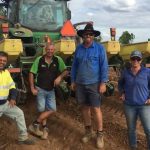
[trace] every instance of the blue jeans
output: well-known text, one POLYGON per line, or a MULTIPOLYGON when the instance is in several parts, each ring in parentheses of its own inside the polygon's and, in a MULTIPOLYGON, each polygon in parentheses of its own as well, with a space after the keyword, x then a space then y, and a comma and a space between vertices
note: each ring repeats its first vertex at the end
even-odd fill
POLYGON ((145 134, 146 134, 147 142, 148 146, 148 150, 150 150, 150 106, 146 105, 138 106, 132 106, 124 104, 125 115, 128 129, 129 143, 130 146, 133 147, 137 147, 137 143, 136 130, 136 124, 138 117, 139 117, 143 126, 145 134))
POLYGON ((38 87, 35 87, 38 89, 37 100, 37 108, 39 112, 47 111, 52 110, 52 111, 56 111, 56 105, 55 94, 54 90, 48 91, 45 90, 38 87))

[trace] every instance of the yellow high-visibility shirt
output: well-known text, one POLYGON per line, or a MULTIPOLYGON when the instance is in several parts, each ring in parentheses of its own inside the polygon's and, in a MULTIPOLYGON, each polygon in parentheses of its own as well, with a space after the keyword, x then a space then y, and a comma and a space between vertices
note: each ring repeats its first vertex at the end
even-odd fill
POLYGON ((15 86, 15 84, 8 70, 3 70, 5 71, 0 72, 0 100, 2 100, 7 99, 9 94, 9 90, 13 88, 17 88, 15 86))

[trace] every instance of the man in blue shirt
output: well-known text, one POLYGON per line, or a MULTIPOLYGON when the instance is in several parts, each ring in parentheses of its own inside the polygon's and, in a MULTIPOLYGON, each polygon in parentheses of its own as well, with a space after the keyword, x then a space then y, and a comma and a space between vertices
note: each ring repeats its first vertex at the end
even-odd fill
POLYGON ((73 90, 76 90, 77 98, 78 102, 82 107, 81 106, 85 127, 85 134, 82 139, 82 142, 86 143, 87 142, 94 136, 92 129, 91 112, 93 112, 94 118, 94 123, 96 126, 97 134, 97 138, 96 144, 98 148, 100 148, 104 147, 103 135, 103 131, 102 114, 100 107, 101 103, 101 95, 99 94, 103 94, 106 90, 106 87, 105 82, 109 81, 108 80, 108 64, 107 59, 106 52, 104 48, 101 44, 94 42, 94 37, 100 36, 100 32, 93 29, 93 25, 91 24, 87 24, 84 29, 85 30, 80 30, 76 33, 83 39, 83 43, 77 46, 74 56, 74 58, 71 73, 71 78, 72 82, 71 86, 73 90))
POLYGON ((138 116, 139 117, 142 123, 147 139, 148 146, 148 150, 150 150, 150 91, 150 69, 145 67, 141 66, 142 59, 142 55, 140 51, 136 50, 131 53, 130 59, 131 61, 131 66, 130 68, 126 68, 122 73, 121 77, 118 84, 120 93, 121 93, 121 99, 124 103, 125 115, 127 123, 128 130, 129 142, 130 148, 134 150, 137 149, 136 129, 136 124, 138 116))

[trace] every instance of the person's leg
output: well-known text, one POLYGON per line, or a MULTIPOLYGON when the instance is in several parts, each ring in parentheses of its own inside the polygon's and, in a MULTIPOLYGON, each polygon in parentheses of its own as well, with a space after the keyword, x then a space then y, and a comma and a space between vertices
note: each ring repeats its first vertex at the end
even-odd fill
POLYGON ((135 148, 137 147, 137 143, 136 130, 136 124, 138 116, 137 106, 130 106, 125 104, 124 107, 125 114, 128 131, 129 143, 129 144, 131 148, 134 147, 132 148, 136 147, 135 148))
POLYGON ((44 134, 41 135, 41 139, 45 139, 43 140, 47 139, 48 135, 48 130, 47 123, 47 119, 50 115, 54 113, 54 111, 50 110, 49 111, 45 111, 41 113, 37 119, 37 123, 38 121, 42 126, 42 133, 44 134))
POLYGON ((100 107, 101 103, 101 97, 99 91, 99 84, 95 83, 97 84, 93 84, 86 87, 88 103, 90 107, 91 105, 91 109, 94 117, 94 123, 96 127, 97 132, 98 131, 102 131, 103 129, 102 114, 100 107))
POLYGON ((38 87, 37 86, 38 91, 37 98, 36 97, 37 106, 37 110, 39 113, 37 118, 29 127, 29 131, 34 134, 34 135, 39 136, 41 137, 43 134, 42 130, 41 132, 40 129, 40 125, 42 125, 42 120, 40 119, 39 118, 44 111, 45 111, 46 99, 46 91, 38 87))
POLYGON ((48 135, 48 131, 47 133, 48 129, 46 123, 47 122, 47 118, 56 111, 56 103, 54 90, 50 91, 46 91, 42 89, 38 88, 37 102, 37 106, 38 110, 40 113, 40 114, 34 122, 29 126, 29 130, 34 134, 41 137, 43 139, 48 139, 46 138, 48 135), (44 129, 43 132, 39 130, 40 125, 41 124, 44 129))
POLYGON ((85 133, 82 138, 81 141, 84 143, 88 142, 94 135, 91 123, 91 107, 88 105, 87 100, 87 96, 86 89, 84 85, 77 85, 77 89, 76 94, 78 103, 81 105, 81 111, 84 123, 85 133))
POLYGON ((25 122, 24 114, 22 110, 16 106, 12 107, 11 108, 8 104, 8 101, 5 105, 5 109, 4 114, 5 115, 10 118, 16 121, 19 133, 19 137, 20 141, 22 139, 27 139, 28 137, 27 130, 25 122))
POLYGON ((139 116, 143 126, 145 134, 146 134, 148 149, 149 150, 150 150, 150 106, 143 105, 145 106, 141 106, 141 108, 139 110, 139 116))
POLYGON ((103 132, 103 120, 101 108, 100 109, 101 103, 101 97, 99 91, 99 84, 97 83, 95 84, 90 85, 87 87, 88 97, 88 102, 91 107, 94 119, 95 128, 97 132, 96 144, 97 148, 102 148, 104 147, 103 132))
POLYGON ((84 125, 87 126, 91 126, 91 107, 87 106, 82 106, 81 109, 84 122, 84 125))
POLYGON ((103 123, 102 112, 100 107, 93 107, 92 109, 94 117, 94 121, 96 126, 96 130, 99 131, 103 131, 103 123))
POLYGON ((87 100, 87 94, 86 89, 84 85, 77 85, 77 91, 76 92, 77 100, 81 107, 81 110, 84 122, 85 128, 87 126, 91 126, 91 112, 90 108, 92 108, 88 105, 87 100))
POLYGON ((3 105, 0 105, 0 117, 3 115, 5 104, 1 104, 3 105))
POLYGON ((88 94, 87 96, 86 86, 82 85, 77 85, 77 89, 76 93, 77 97, 77 100, 81 107, 81 110, 84 122, 85 127, 87 126, 91 126, 91 107, 88 102, 88 97, 87 99, 88 94))
POLYGON ((12 119, 16 122, 19 135, 18 136, 18 141, 23 143, 19 143, 21 144, 29 144, 29 145, 34 143, 32 140, 28 139, 28 135, 26 125, 23 111, 19 108, 17 106, 11 107, 7 104, 9 103, 7 102, 4 107, 4 111, 3 114, 12 119))
MULTIPOLYGON (((44 119, 42 122, 42 128, 43 136, 42 134, 41 139, 46 140, 48 138, 48 134, 49 130, 47 124, 47 119, 44 119)), ((50 113, 47 113, 45 116, 48 117, 54 112, 50 113)), ((44 117, 43 113, 42 112, 41 117, 43 115, 44 117)))
POLYGON ((82 140, 83 143, 87 143, 90 139, 94 137, 94 134, 91 122, 91 107, 85 105, 81 107, 82 114, 84 123, 85 131, 85 133, 81 140, 82 140))
POLYGON ((42 124, 42 125, 46 125, 47 118, 53 113, 56 111, 56 103, 55 94, 54 90, 50 91, 47 91, 40 89, 37 96, 37 106, 38 110, 40 113, 40 114, 37 119, 36 121, 42 124))
POLYGON ((53 110, 49 110, 47 111, 41 112, 38 118, 37 117, 37 122, 38 122, 43 125, 46 125, 47 121, 47 119, 50 115, 54 113, 54 111, 53 110))
POLYGON ((93 107, 92 110, 93 110, 94 120, 97 132, 97 136, 96 143, 97 148, 103 148, 104 146, 103 131, 103 121, 101 109, 100 107, 93 107))
POLYGON ((53 89, 52 91, 46 91, 45 93, 47 94, 45 94, 45 106, 44 106, 44 111, 42 111, 43 108, 40 111, 42 111, 42 113, 39 115, 39 117, 38 117, 37 121, 41 122, 42 123, 42 125, 46 125, 47 119, 52 114, 56 111, 56 99, 55 99, 55 93, 53 89))
POLYGON ((37 120, 40 122, 42 122, 43 134, 41 138, 43 139, 47 139, 48 137, 48 133, 47 120, 49 116, 55 112, 56 112, 56 102, 55 93, 53 89, 52 91, 48 91, 46 96, 45 111, 41 113, 41 114, 37 120))

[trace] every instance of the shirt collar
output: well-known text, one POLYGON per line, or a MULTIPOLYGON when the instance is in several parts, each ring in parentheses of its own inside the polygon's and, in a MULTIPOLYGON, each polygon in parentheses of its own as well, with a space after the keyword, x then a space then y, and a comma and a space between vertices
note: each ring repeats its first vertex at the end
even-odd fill
MULTIPOLYGON (((46 64, 47 62, 45 60, 45 55, 42 56, 42 62, 43 60, 46 64)), ((51 59, 51 63, 52 63, 54 59, 54 55, 51 59)))
MULTIPOLYGON (((141 67, 139 71, 139 72, 143 71, 145 67, 142 65, 141 66, 141 67)), ((132 75, 131 67, 128 69, 127 69, 132 75)))

